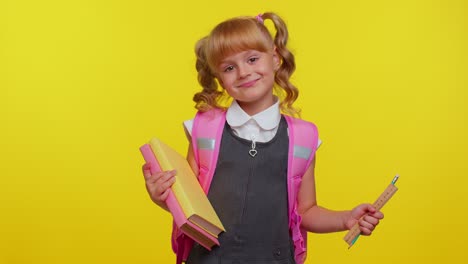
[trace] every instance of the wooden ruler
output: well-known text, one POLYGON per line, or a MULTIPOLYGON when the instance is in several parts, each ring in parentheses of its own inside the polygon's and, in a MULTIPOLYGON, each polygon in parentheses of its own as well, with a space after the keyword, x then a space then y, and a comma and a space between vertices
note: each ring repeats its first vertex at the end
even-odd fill
MULTIPOLYGON (((373 204, 374 208, 379 211, 390 199, 395 193, 398 189, 394 184, 395 184, 399 177, 397 174, 392 181, 391 183, 373 204)), ((344 239, 349 246, 349 249, 355 243, 358 238, 359 238, 360 234, 359 224, 357 222, 348 232, 344 238, 344 239)))

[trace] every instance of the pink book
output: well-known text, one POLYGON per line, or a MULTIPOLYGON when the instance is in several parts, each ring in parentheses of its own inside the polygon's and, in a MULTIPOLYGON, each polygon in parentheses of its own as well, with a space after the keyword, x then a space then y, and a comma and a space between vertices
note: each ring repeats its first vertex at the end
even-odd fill
MULTIPOLYGON (((170 189, 168 197, 166 200, 166 204, 173 217, 176 224, 179 229, 185 234, 204 247, 209 251, 215 245, 219 245, 218 239, 203 229, 199 227, 187 219, 183 212, 182 208, 170 189)), ((161 168, 149 144, 145 144, 139 148, 147 164, 150 164, 150 172, 153 173, 161 171, 161 168)))

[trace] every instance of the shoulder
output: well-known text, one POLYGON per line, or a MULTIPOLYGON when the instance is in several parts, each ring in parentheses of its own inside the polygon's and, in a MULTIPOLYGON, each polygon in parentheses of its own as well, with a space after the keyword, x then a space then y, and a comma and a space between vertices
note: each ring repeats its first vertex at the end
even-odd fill
POLYGON ((285 118, 288 124, 288 127, 291 126, 290 129, 297 130, 298 132, 305 133, 309 135, 313 132, 314 136, 318 136, 318 130, 316 125, 312 122, 286 115, 284 115, 285 118))
POLYGON ((315 149, 318 149, 322 142, 318 136, 318 130, 316 125, 312 122, 298 118, 286 115, 284 116, 288 124, 288 129, 294 136, 296 138, 300 141, 304 142, 304 143, 308 142, 312 142, 312 145, 315 145, 315 149))
POLYGON ((214 125, 218 122, 225 118, 226 114, 226 110, 214 108, 207 111, 198 111, 193 119, 186 120, 183 122, 183 126, 187 137, 190 141, 194 127, 198 127, 198 125, 201 121, 204 125, 207 125, 211 123, 214 125))
POLYGON ((289 124, 292 124, 296 126, 305 127, 311 129, 317 130, 317 126, 312 122, 298 118, 287 115, 284 115, 289 124))

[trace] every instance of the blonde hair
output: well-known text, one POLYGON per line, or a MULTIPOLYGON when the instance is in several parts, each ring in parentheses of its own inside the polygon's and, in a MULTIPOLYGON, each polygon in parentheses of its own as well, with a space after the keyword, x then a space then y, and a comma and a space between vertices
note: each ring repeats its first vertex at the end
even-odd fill
POLYGON ((218 89, 218 83, 216 78, 215 69, 219 62, 225 57, 237 52, 253 49, 263 52, 267 52, 271 50, 275 47, 280 60, 281 64, 275 75, 275 83, 282 89, 275 89, 281 101, 280 106, 282 112, 294 116, 299 115, 299 110, 292 106, 298 96, 298 90, 289 80, 295 69, 295 61, 294 56, 287 48, 288 33, 286 25, 282 19, 274 13, 265 13, 256 17, 238 17, 227 20, 217 25, 208 36, 202 38, 196 44, 195 51, 197 58, 196 65, 196 69, 198 73, 198 80, 203 89, 202 91, 195 94, 193 98, 199 111, 207 111, 213 108, 225 109, 222 103, 227 97, 226 91, 218 89), (262 21, 268 19, 272 21, 276 31, 274 39, 262 21))

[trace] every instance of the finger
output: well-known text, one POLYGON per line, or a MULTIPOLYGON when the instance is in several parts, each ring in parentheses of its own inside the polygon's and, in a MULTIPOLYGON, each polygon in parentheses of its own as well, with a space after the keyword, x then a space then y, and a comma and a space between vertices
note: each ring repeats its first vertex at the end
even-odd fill
POLYGON ((170 190, 171 189, 167 189, 160 197, 161 201, 165 201, 164 202, 167 200, 170 190))
POLYGON ((158 197, 168 188, 167 185, 171 186, 175 180, 176 179, 173 177, 169 177, 169 180, 165 181, 163 176, 167 173, 165 172, 159 172, 149 176, 146 180, 146 188, 151 197, 155 200, 160 200, 156 197, 158 197))
POLYGON ((373 217, 374 217, 378 219, 382 219, 384 218, 384 214, 382 212, 378 211, 376 212, 375 212, 369 215, 373 217))
POLYGON ((367 236, 368 236, 372 234, 372 230, 368 229, 369 228, 360 227, 361 234, 367 236))
POLYGON ((150 170, 151 166, 151 163, 146 163, 142 165, 142 170, 150 170))
POLYGON ((367 215, 364 217, 363 218, 364 221, 369 223, 374 226, 375 226, 379 224, 379 219, 375 217, 368 215, 367 215))
POLYGON ((145 178, 147 184, 156 184, 158 180, 162 177, 162 173, 160 172, 158 172, 153 174, 147 175, 147 178, 145 178))
POLYGON ((368 207, 371 205, 369 204, 361 204, 352 209, 352 216, 356 219, 358 219, 362 217, 367 211, 368 213, 368 207))
POLYGON ((371 223, 366 221, 363 219, 359 221, 359 223, 360 227, 371 230, 371 231, 374 230, 375 226, 371 223))
POLYGON ((171 173, 169 171, 166 171, 162 172, 157 172, 153 174, 147 179, 147 183, 160 185, 172 177, 173 177, 171 173))
POLYGON ((359 224, 360 228, 360 230, 364 233, 362 234, 370 235, 375 228, 375 226, 370 223, 363 220, 360 220, 359 224))
POLYGON ((175 171, 164 171, 166 172, 162 172, 156 183, 159 185, 161 185, 175 177, 175 171))
POLYGON ((151 176, 151 169, 150 171, 151 164, 147 163, 146 163, 142 165, 142 172, 146 180, 147 179, 151 176))
POLYGON ((155 201, 157 203, 161 203, 166 201, 171 190, 169 187, 168 189, 167 189, 161 193, 159 193, 156 195, 152 196, 153 201, 155 201))
POLYGON ((367 204, 366 203, 366 207, 365 210, 369 213, 375 213, 376 211, 375 207, 371 206, 373 205, 367 204))
POLYGON ((149 175, 148 176, 145 180, 147 186, 158 186, 162 184, 162 180, 161 179, 163 176, 163 172, 157 172, 157 173, 149 175))
POLYGON ((159 194, 161 194, 167 191, 172 185, 175 181, 175 177, 173 177, 171 178, 160 185, 158 186, 159 194))

